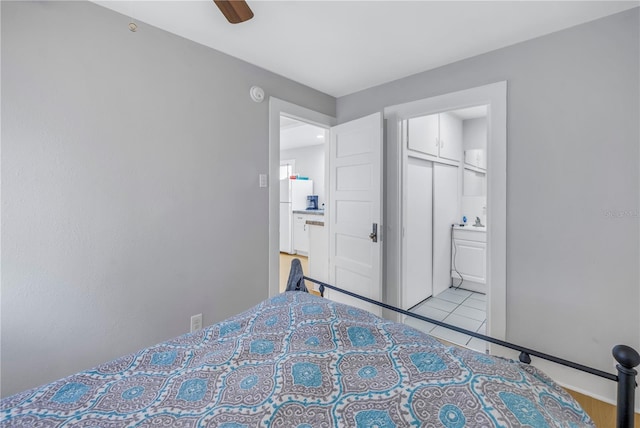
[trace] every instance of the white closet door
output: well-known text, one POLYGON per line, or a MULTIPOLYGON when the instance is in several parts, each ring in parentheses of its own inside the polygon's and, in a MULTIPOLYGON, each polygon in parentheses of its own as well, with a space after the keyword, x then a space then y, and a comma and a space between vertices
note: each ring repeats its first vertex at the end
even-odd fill
POLYGON ((405 268, 402 309, 409 309, 432 295, 433 286, 432 253, 432 221, 433 205, 432 201, 433 163, 425 160, 409 157, 407 165, 405 195, 406 214, 404 236, 405 258, 404 256, 405 268))
POLYGON ((451 261, 451 240, 452 224, 459 222, 458 195, 458 167, 435 163, 433 171, 433 190, 434 194, 433 205, 433 294, 437 295, 447 289, 451 283, 450 265, 451 261))

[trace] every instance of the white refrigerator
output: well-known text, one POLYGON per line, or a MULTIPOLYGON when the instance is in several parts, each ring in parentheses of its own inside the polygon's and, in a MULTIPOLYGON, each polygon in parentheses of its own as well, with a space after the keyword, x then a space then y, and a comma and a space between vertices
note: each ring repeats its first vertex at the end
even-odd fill
POLYGON ((302 210, 306 210, 307 204, 307 195, 313 195, 313 180, 307 180, 291 179, 287 178, 280 181, 280 251, 285 253, 294 254, 293 243, 293 211, 302 210))

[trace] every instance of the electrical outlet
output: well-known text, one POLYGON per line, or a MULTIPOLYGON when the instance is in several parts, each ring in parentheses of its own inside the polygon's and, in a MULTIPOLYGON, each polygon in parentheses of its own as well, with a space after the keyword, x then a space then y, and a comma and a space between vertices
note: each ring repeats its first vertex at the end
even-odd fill
POLYGON ((259 174, 259 187, 264 188, 268 187, 268 178, 267 174, 259 174))
POLYGON ((190 331, 192 333, 200 329, 202 329, 202 314, 199 314, 191 316, 190 331))

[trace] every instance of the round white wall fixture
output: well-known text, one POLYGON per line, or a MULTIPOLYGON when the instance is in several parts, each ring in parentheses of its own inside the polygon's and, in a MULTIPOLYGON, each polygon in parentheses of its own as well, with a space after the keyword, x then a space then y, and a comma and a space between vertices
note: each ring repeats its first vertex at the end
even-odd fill
POLYGON ((257 86, 252 86, 250 89, 250 96, 253 101, 257 103, 259 103, 263 101, 265 96, 264 91, 263 89, 257 86))

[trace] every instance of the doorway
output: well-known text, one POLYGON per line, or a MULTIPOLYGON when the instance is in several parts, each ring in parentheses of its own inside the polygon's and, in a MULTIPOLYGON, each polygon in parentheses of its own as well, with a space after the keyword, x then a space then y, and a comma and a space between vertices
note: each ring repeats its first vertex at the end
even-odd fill
MULTIPOLYGON (((486 333, 486 294, 489 287, 486 281, 487 262, 486 251, 486 174, 487 127, 486 122, 487 105, 482 105, 410 118, 401 123, 408 130, 404 133, 403 154, 405 167, 404 190, 404 223, 403 308, 418 314, 481 334, 486 333)), ((487 344, 469 336, 408 317, 405 322, 436 337, 484 352, 487 344)))
MULTIPOLYGON (((384 242, 382 260, 384 288, 380 290, 382 301, 400 307, 402 300, 403 230, 403 189, 402 136, 404 129, 401 125, 402 121, 414 117, 455 110, 474 106, 487 105, 487 133, 491 144, 487 149, 487 167, 490 172, 487 176, 487 282, 492 286, 487 292, 487 334, 503 340, 506 334, 506 107, 507 85, 505 81, 385 108, 384 112, 386 141, 384 148, 384 190, 383 207, 385 223, 380 222, 384 242)), ((279 172, 280 152, 280 115, 284 114, 328 129, 335 124, 336 119, 275 98, 270 98, 270 143, 269 150, 270 166, 269 177, 277 177, 279 172)), ((270 179, 269 188, 269 295, 274 296, 279 292, 279 222, 279 182, 270 179)), ((383 315, 391 320, 395 315, 384 310, 383 315)), ((332 176, 327 172, 326 177, 332 176)))
MULTIPOLYGON (((293 258, 300 259, 305 274, 314 277, 327 277, 321 273, 327 269, 326 262, 325 227, 325 164, 327 136, 326 129, 283 114, 280 118, 280 166, 278 178, 280 185, 280 213, 279 236, 280 248, 279 291, 283 292, 286 288, 290 263, 293 258)), ((310 289, 313 284, 307 284, 310 289)))
MULTIPOLYGON (((377 300, 382 300, 383 247, 379 234, 378 226, 383 224, 383 117, 381 112, 376 113, 333 126, 336 119, 271 97, 269 112, 270 121, 269 152, 270 166, 269 197, 269 293, 272 297, 279 293, 280 183, 274 177, 279 177, 280 159, 280 117, 284 116, 317 126, 329 131, 329 144, 325 144, 325 193, 328 199, 324 219, 328 227, 310 229, 321 230, 327 250, 318 252, 327 255, 325 272, 313 273, 316 258, 311 254, 310 277, 377 300)), ((349 303, 354 299, 344 293, 326 291, 325 297, 335 301, 349 303)), ((358 300, 350 304, 377 312, 379 307, 358 300)))
MULTIPOLYGON (((280 199, 281 191, 280 187, 281 133, 281 117, 284 117, 318 127, 325 131, 325 136, 328 129, 335 124, 335 118, 276 98, 271 97, 269 101, 269 217, 269 276, 268 285, 270 298, 280 293, 280 263, 280 199)), ((325 178, 326 176, 326 164, 325 166, 325 178)))
MULTIPOLYGON (((432 298, 442 293, 450 293, 456 308, 473 293, 484 292, 486 303, 469 302, 475 316, 480 306, 486 307, 487 322, 484 328, 488 335, 504 339, 506 328, 506 81, 386 108, 388 146, 386 156, 393 168, 389 168, 386 187, 396 192, 388 192, 386 201, 388 224, 386 277, 388 302, 408 309, 420 299, 432 298), (465 145, 463 130, 475 120, 485 123, 486 151, 482 160, 481 145, 465 145), (452 225, 466 233, 479 232, 482 227, 487 240, 458 236, 452 225), (423 281, 418 290, 407 290, 407 282, 423 281), (476 285, 485 289, 462 290, 461 279, 466 288, 476 285), (466 296, 452 296, 463 292, 466 296)), ((479 331, 476 323, 469 330, 479 331)))

